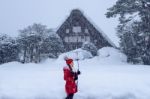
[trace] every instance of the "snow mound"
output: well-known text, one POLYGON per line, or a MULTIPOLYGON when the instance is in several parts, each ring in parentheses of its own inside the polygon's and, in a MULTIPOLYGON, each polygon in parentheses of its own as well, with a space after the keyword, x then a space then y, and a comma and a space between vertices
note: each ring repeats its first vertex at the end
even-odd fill
POLYGON ((107 58, 109 62, 109 60, 112 62, 116 61, 114 62, 120 62, 118 61, 122 62, 126 62, 127 60, 127 59, 126 55, 119 51, 119 50, 112 47, 104 47, 98 50, 98 56, 103 59, 107 58))
POLYGON ((81 60, 88 59, 93 57, 91 53, 85 50, 79 49, 78 49, 65 53, 61 54, 58 59, 59 60, 64 60, 64 57, 72 58, 73 60, 77 60, 77 59, 81 60))

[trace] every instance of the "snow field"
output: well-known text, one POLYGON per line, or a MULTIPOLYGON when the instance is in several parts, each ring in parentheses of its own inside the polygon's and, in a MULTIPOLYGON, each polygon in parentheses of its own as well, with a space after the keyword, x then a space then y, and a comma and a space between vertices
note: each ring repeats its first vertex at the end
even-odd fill
MULTIPOLYGON (((81 74, 79 77, 79 90, 77 94, 75 94, 74 99, 150 99, 150 78, 149 80, 150 74, 150 67, 142 65, 133 65, 125 63, 126 57, 122 53, 115 49, 109 48, 104 48, 99 51, 99 56, 94 57, 86 60, 86 54, 84 59, 79 61, 81 74)), ((48 59, 40 64, 30 63, 26 64, 22 64, 18 62, 13 62, 1 65, 0 66, 0 99, 63 99, 66 95, 64 89, 65 82, 63 79, 63 66, 65 66, 65 61, 61 58, 55 59, 57 60, 52 59, 48 59)), ((74 61, 74 62, 77 69, 77 63, 78 62, 74 61)))

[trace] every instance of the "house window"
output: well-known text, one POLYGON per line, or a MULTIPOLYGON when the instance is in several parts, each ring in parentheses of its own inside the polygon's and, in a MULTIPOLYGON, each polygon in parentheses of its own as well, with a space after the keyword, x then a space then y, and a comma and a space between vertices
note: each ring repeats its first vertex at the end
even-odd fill
POLYGON ((71 42, 77 42, 77 38, 75 36, 71 36, 69 37, 70 41, 71 42))
POLYGON ((86 27, 85 32, 85 33, 89 33, 88 29, 86 27))
POLYGON ((94 40, 94 43, 97 43, 97 40, 94 40))
POLYGON ((69 38, 67 37, 65 37, 64 40, 65 42, 69 42, 69 38))
POLYGON ((72 43, 81 42, 90 41, 90 37, 89 36, 83 37, 85 36, 80 37, 82 36, 68 36, 70 37, 65 37, 64 40, 66 42, 74 42, 72 43))
POLYGON ((78 39, 77 36, 74 36, 74 42, 77 42, 78 39))
POLYGON ((79 26, 73 26, 73 32, 76 33, 80 33, 81 31, 81 27, 79 26))
POLYGON ((86 36, 86 41, 90 42, 90 37, 88 36, 86 36))
POLYGON ((69 33, 69 29, 66 29, 66 33, 69 33))
POLYGON ((81 36, 78 36, 78 41, 76 42, 82 42, 81 36))
POLYGON ((81 42, 85 42, 86 41, 84 36, 81 37, 81 42))

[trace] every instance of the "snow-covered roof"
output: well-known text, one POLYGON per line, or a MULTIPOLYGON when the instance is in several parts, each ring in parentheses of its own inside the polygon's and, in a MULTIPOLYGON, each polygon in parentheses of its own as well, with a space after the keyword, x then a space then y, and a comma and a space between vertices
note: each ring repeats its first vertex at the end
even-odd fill
MULTIPOLYGON (((96 29, 97 30, 100 32, 104 39, 105 38, 108 42, 108 43, 112 45, 112 46, 116 48, 116 46, 108 37, 95 23, 90 19, 92 18, 90 18, 80 9, 81 10, 77 9, 73 9, 71 13, 74 12, 79 12, 77 11, 81 12, 82 15, 93 25, 96 29)), ((61 23, 55 30, 57 33, 57 31, 62 25, 61 23)), ((64 20, 64 21, 61 22, 63 23, 67 20, 69 16, 66 16, 64 20)))
POLYGON ((102 35, 112 46, 116 48, 116 46, 108 37, 97 25, 93 22, 91 18, 89 18, 86 14, 82 12, 85 17, 86 15, 87 20, 99 31, 102 35))

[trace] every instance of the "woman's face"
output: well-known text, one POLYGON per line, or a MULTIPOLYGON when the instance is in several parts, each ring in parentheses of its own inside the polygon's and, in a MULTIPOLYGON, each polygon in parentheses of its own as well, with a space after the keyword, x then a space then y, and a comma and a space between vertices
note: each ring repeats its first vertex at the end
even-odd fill
POLYGON ((74 63, 72 61, 70 65, 72 68, 74 65, 74 63))

